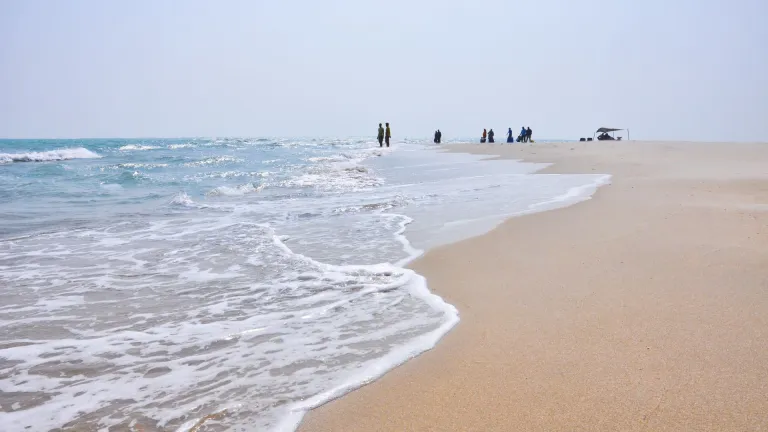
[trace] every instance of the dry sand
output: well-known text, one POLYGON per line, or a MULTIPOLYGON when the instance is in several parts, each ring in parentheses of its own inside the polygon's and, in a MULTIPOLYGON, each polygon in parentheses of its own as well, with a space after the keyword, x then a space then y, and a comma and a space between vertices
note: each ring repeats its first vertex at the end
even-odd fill
POLYGON ((592 200, 568 208, 510 219, 491 233, 431 251, 410 266, 427 277, 431 289, 459 308, 462 322, 433 349, 385 375, 379 380, 308 414, 300 431, 768 431, 768 145, 618 142, 450 146, 454 150, 553 163, 544 173, 612 173, 612 185, 602 187, 592 200))

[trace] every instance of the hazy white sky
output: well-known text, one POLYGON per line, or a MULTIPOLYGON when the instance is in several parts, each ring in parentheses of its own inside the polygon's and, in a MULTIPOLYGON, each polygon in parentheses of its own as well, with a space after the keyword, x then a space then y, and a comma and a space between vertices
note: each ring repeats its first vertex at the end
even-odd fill
POLYGON ((394 138, 428 136, 439 127, 445 138, 479 136, 483 128, 494 128, 501 137, 508 127, 532 126, 536 138, 575 138, 590 135, 598 126, 629 127, 633 139, 768 140, 768 0, 476 0, 472 1, 358 0, 182 0, 0 0, 0 137, 332 136, 375 135, 378 122, 391 121, 394 138))

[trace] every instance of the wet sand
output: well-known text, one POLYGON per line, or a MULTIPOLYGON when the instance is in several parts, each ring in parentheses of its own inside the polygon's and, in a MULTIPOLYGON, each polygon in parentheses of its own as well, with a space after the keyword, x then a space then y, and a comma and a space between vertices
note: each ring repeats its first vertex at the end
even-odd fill
POLYGON ((486 235, 433 250, 410 266, 428 278, 429 288, 460 309, 461 321, 434 349, 392 371, 379 380, 307 414, 300 431, 748 431, 768 429, 768 144, 633 142, 594 142, 590 143, 451 145, 449 149, 552 164, 544 173, 612 173, 612 184, 602 187, 591 200, 567 208, 510 219, 486 235))

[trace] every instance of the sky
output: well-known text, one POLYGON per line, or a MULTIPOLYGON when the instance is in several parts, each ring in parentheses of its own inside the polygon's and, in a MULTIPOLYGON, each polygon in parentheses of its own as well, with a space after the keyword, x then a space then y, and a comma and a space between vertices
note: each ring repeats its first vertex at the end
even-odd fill
POLYGON ((531 126, 535 138, 568 139, 590 136, 598 126, 629 128, 631 139, 729 141, 768 141, 768 0, 527 0, 422 1, 410 0, 177 0, 0 0, 0 138, 296 136, 374 136, 379 122, 391 122, 393 138, 428 137, 439 127, 445 138, 479 136, 484 128, 494 128, 500 137, 510 127, 531 126))

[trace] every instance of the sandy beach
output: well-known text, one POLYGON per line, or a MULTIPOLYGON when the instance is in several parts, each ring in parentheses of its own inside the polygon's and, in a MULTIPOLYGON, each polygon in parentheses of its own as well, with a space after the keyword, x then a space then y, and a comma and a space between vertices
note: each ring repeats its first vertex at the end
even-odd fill
POLYGON ((379 380, 307 414, 300 431, 751 431, 768 429, 768 144, 639 142, 590 142, 550 144, 451 145, 449 151, 480 153, 497 157, 554 163, 541 173, 611 173, 612 184, 602 187, 591 200, 567 208, 513 218, 487 234, 431 251, 410 266, 427 277, 430 289, 460 310, 461 322, 435 348, 393 370, 379 380))

